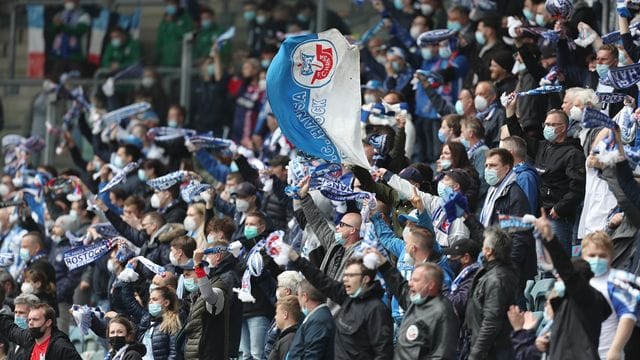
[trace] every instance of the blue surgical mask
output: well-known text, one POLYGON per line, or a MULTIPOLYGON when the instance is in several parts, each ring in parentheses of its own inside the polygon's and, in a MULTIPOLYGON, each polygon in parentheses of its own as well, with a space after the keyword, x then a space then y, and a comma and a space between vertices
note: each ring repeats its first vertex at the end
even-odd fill
POLYGON ((618 58, 619 66, 625 66, 626 64, 626 59, 625 55, 623 51, 619 50, 619 54, 618 58))
POLYGON ((262 25, 266 23, 267 21, 267 17, 264 15, 257 15, 256 18, 256 22, 258 25, 262 25))
POLYGON ((26 317, 16 316, 15 315, 14 321, 15 325, 16 325, 22 329, 26 329, 25 330, 28 328, 28 324, 27 319, 26 317))
POLYGON ((464 108, 463 104, 461 100, 457 100, 455 104, 455 110, 458 115, 464 115, 464 108))
POLYGON ((271 59, 262 59, 260 63, 262 68, 265 69, 267 69, 269 66, 271 62, 271 59))
POLYGON ((480 45, 484 45, 486 42, 486 38, 482 32, 478 31, 475 32, 475 36, 476 42, 480 45))
POLYGON ((609 72, 609 65, 603 64, 597 64, 596 67, 596 71, 601 79, 602 79, 606 78, 609 72))
POLYGON ((447 138, 443 130, 441 129, 439 129, 438 132, 438 138, 441 143, 445 143, 447 139, 447 138))
POLYGON ((554 127, 549 126, 545 126, 543 131, 543 135, 546 140, 550 142, 554 142, 557 137, 557 135, 554 127))
POLYGON ((554 289, 558 296, 562 298, 565 294, 566 286, 565 288, 565 283, 562 281, 556 280, 556 282, 554 284, 554 289))
POLYGON ((484 178, 488 185, 492 186, 496 186, 500 181, 500 179, 497 173, 497 170, 493 169, 485 169, 484 174, 484 178))
POLYGON ((401 70, 401 66, 400 62, 396 61, 392 61, 391 64, 392 69, 396 72, 399 72, 401 70))
POLYGON ((206 29, 211 27, 213 23, 212 20, 208 19, 203 19, 205 20, 201 20, 201 27, 206 29))
POLYGON ((258 228, 254 226, 245 226, 244 229, 244 236, 248 239, 252 239, 258 236, 259 235, 258 228))
POLYGON ((603 275, 608 271, 609 267, 609 263, 607 259, 598 257, 590 257, 585 260, 589 263, 591 269, 594 274, 594 276, 598 277, 603 275))
POLYGON ((229 166, 229 171, 232 172, 238 172, 239 170, 239 169, 236 163, 235 162, 234 160, 229 166))
POLYGON ((429 48, 422 48, 421 51, 421 55, 424 60, 429 60, 433 58, 433 53, 431 49, 429 48))
POLYGON ((394 0, 394 6, 397 10, 401 10, 405 7, 404 6, 403 0, 394 0))
POLYGON ((148 310, 149 314, 153 317, 156 317, 162 314, 162 308, 161 304, 154 304, 150 303, 149 305, 148 303, 148 310))
POLYGON ((440 47, 439 50, 439 57, 444 59, 448 59, 451 55, 452 53, 450 48, 448 47, 440 47))
POLYGON ((355 298, 359 296, 362 292, 362 284, 353 294, 349 295, 351 298, 355 298))
POLYGON ((256 17, 256 12, 252 10, 250 11, 246 11, 243 13, 243 17, 245 21, 249 22, 255 19, 256 17))
POLYGON ((165 13, 168 15, 175 15, 177 12, 177 6, 172 4, 165 6, 165 13))
POLYGON ((440 164, 442 169, 445 170, 447 170, 451 168, 452 164, 451 160, 445 159, 441 160, 440 159, 440 164))
POLYGON ((452 198, 455 194, 453 189, 449 186, 440 181, 441 182, 438 182, 437 188, 438 196, 444 200, 445 201, 447 201, 452 198))
POLYGON ((344 245, 345 243, 345 241, 341 233, 337 232, 335 232, 334 237, 335 242, 340 245, 344 245))
POLYGON ((309 20, 307 16, 303 14, 299 13, 296 17, 299 22, 304 23, 308 22, 309 20))
POLYGON ((120 156, 116 156, 113 161, 113 165, 120 169, 124 168, 125 165, 124 162, 120 156))
POLYGON ((208 64, 207 67, 207 73, 209 76, 213 76, 215 72, 215 68, 214 64, 208 64))
POLYGON ((447 29, 455 31, 459 31, 462 27, 461 23, 457 21, 447 21, 447 29))
POLYGON ((119 48, 122 44, 122 40, 119 38, 113 38, 115 39, 111 39, 111 45, 116 48, 119 48))
POLYGON ((185 278, 184 281, 184 287, 188 292, 192 293, 196 291, 198 287, 197 286, 194 279, 192 278, 185 278))
POLYGON ((470 148, 470 144, 468 140, 464 138, 462 138, 460 139, 461 145, 462 143, 465 148, 465 149, 469 149, 470 148))
POLYGON ((422 294, 417 293, 415 294, 410 295, 410 299, 411 303, 416 304, 414 305, 419 305, 423 304, 426 300, 426 298, 421 295, 422 294))
POLYGON ((537 25, 542 27, 545 26, 546 23, 543 15, 541 14, 536 14, 535 17, 535 21, 537 25))
POLYGON ((168 127, 172 128, 176 128, 178 127, 178 123, 177 120, 173 119, 169 119, 167 123, 168 127))
POLYGON ((530 21, 534 20, 535 16, 531 10, 527 8, 524 8, 523 10, 523 14, 528 21, 530 21))
POLYGON ((20 258, 25 262, 30 260, 31 256, 28 249, 24 248, 20 248, 19 253, 20 258))
POLYGON ((301 309, 301 313, 302 312, 304 316, 308 316, 308 311, 307 307, 302 307, 301 309))
POLYGON ((142 169, 138 169, 137 174, 138 177, 140 181, 144 182, 148 180, 148 178, 145 171, 142 169))

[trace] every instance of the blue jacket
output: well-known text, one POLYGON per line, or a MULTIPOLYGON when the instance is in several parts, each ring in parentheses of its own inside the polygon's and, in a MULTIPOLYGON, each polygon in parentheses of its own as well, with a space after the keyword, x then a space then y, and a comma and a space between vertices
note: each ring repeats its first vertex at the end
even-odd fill
POLYGON ((308 359, 321 360, 328 360, 334 358, 333 350, 334 346, 335 325, 333 317, 328 307, 324 304, 313 310, 304 320, 298 329, 291 344, 287 357, 288 360, 308 359))
POLYGON ((540 186, 540 179, 534 167, 524 161, 523 163, 517 164, 513 169, 517 176, 516 178, 516 182, 524 192, 529 203, 530 210, 530 214, 535 215, 538 213, 538 190, 540 186))
POLYGON ((217 180, 220 182, 225 183, 227 174, 230 172, 229 167, 221 163, 212 155, 205 149, 199 149, 195 154, 196 158, 202 167, 217 180))

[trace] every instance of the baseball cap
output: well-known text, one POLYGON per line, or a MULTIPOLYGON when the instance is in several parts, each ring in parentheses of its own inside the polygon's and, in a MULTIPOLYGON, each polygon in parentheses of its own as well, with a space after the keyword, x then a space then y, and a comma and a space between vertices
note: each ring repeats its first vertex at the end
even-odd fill
POLYGON ((236 193, 238 197, 245 197, 252 196, 256 194, 256 187, 252 184, 248 182, 241 182, 236 188, 236 193))
POLYGON ((384 88, 382 82, 378 80, 369 80, 366 84, 362 86, 362 88, 367 90, 384 91, 384 88))
POLYGON ((470 239, 464 238, 457 241, 451 246, 447 248, 443 248, 443 254, 451 256, 464 256, 465 254, 469 254, 473 260, 477 257, 481 250, 480 245, 470 239))
POLYGON ((421 172, 417 169, 413 167, 407 167, 404 169, 398 174, 400 178, 411 181, 419 183, 421 183, 425 180, 421 172))
POLYGON ((418 211, 416 208, 407 214, 400 214, 398 217, 398 221, 400 225, 404 226, 407 220, 414 223, 418 224, 418 211))

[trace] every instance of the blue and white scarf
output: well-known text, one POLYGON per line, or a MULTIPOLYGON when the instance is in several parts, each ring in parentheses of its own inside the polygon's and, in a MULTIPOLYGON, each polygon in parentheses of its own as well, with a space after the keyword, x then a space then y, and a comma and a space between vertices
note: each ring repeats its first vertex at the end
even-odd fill
POLYGON ((126 182, 127 175, 133 171, 139 168, 140 164, 137 162, 131 162, 122 169, 119 169, 114 166, 109 166, 114 171, 114 175, 110 181, 100 190, 100 194, 106 192, 123 182, 126 182))
POLYGON ((514 171, 510 171, 501 182, 498 186, 490 186, 479 220, 487 228, 490 224, 491 218, 494 212, 495 201, 500 197, 509 185, 516 181, 517 176, 514 171))
POLYGON ((181 170, 179 171, 175 171, 158 178, 149 180, 147 181, 147 185, 158 191, 165 191, 177 184, 183 181, 188 172, 181 170))
POLYGON ((212 188, 210 184, 191 182, 188 185, 181 189, 181 197, 187 204, 191 204, 193 202, 198 201, 201 193, 208 190, 212 188))
POLYGON ((537 88, 531 89, 532 90, 517 92, 518 96, 535 95, 540 95, 544 94, 560 92, 563 90, 563 86, 559 85, 545 85, 537 88))
POLYGON ((598 101, 601 103, 619 103, 624 101, 627 95, 622 93, 607 93, 597 92, 596 94, 598 97, 598 101))
POLYGON ((451 293, 455 293, 458 288, 463 281, 470 276, 471 273, 475 274, 475 271, 480 268, 481 264, 479 262, 475 262, 470 265, 464 268, 453 281, 451 285, 451 293))
POLYGON ((79 247, 69 250, 63 254, 63 259, 65 264, 70 271, 83 267, 92 263, 104 256, 117 244, 109 239, 86 246, 79 247))
POLYGON ((606 115, 599 111, 588 107, 583 108, 583 115, 581 121, 583 128, 592 128, 603 127, 616 130, 617 124, 606 115))
POLYGON ((522 217, 501 214, 499 217, 499 227, 509 232, 517 232, 529 230, 534 228, 535 216, 531 215, 526 215, 522 217))
POLYGON ((606 79, 606 83, 603 81, 601 82, 606 84, 607 83, 617 89, 623 89, 628 88, 634 85, 640 81, 640 63, 637 63, 629 65, 610 69, 606 79))

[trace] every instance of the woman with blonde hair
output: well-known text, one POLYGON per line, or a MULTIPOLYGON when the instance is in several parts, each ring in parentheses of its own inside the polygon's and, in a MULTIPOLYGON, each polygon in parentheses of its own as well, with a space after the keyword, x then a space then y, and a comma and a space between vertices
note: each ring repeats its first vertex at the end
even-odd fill
POLYGON ((192 203, 187 210, 186 216, 183 223, 188 236, 192 237, 196 242, 198 248, 204 248, 207 244, 206 240, 205 227, 205 205, 202 203, 192 203))

